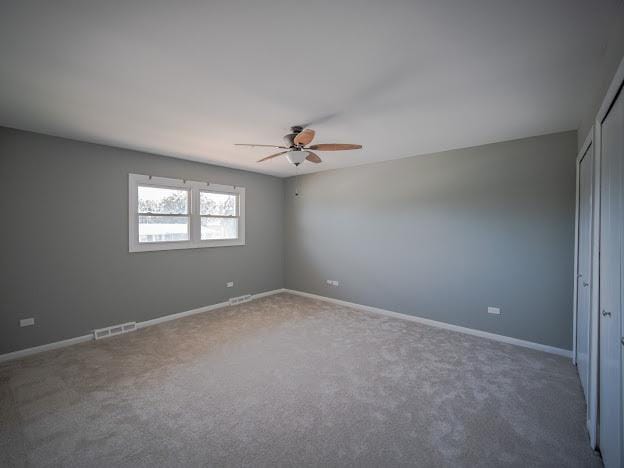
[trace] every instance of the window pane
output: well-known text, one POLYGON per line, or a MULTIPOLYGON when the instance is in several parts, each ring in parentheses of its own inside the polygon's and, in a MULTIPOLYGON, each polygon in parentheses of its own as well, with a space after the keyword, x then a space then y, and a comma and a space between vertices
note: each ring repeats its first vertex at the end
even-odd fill
POLYGON ((206 192, 202 191, 200 194, 200 215, 212 215, 233 216, 237 216, 237 194, 206 192))
POLYGON ((201 239, 204 240, 229 239, 234 239, 238 238, 238 218, 217 218, 201 217, 201 239))
POLYGON ((180 241, 189 240, 189 216, 139 216, 139 243, 180 241))
POLYGON ((175 189, 147 186, 138 186, 138 207, 139 213, 179 214, 188 214, 188 205, 189 191, 182 189, 175 189))

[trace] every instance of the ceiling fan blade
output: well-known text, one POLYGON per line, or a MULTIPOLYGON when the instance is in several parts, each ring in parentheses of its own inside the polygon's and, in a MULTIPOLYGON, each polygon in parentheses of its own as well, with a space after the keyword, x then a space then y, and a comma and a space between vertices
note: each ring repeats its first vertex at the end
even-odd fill
POLYGON ((363 145, 351 144, 318 144, 316 145, 310 145, 309 149, 321 151, 333 151, 350 150, 361 149, 363 145))
POLYGON ((276 157, 287 153, 289 151, 285 151, 270 155, 259 160, 256 162, 262 162, 276 157))
POLYGON ((313 139, 315 135, 315 131, 307 128, 302 131, 294 138, 293 143, 296 145, 302 145, 304 146, 310 143, 313 139))
POLYGON ((307 160, 314 163, 321 163, 322 161, 320 157, 316 154, 312 152, 307 152, 309 153, 306 158, 306 160, 307 160))
POLYGON ((289 147, 283 146, 274 145, 260 144, 235 144, 233 145, 237 146, 262 147, 268 147, 277 148, 286 149, 289 147))

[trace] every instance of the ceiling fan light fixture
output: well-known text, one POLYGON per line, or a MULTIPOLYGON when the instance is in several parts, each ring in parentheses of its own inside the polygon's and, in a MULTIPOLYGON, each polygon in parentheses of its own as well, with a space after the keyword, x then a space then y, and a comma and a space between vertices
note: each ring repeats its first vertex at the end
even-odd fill
POLYGON ((301 164, 306 158, 309 154, 309 152, 307 151, 301 150, 298 150, 294 151, 289 151, 287 154, 287 158, 290 163, 297 165, 301 164))

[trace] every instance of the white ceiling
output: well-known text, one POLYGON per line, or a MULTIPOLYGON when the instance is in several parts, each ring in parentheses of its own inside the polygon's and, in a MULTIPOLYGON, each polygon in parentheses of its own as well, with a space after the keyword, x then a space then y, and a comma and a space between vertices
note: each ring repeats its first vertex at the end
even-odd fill
POLYGON ((315 143, 359 143, 365 147, 360 151, 321 153, 323 165, 303 164, 300 173, 354 165, 576 128, 592 96, 593 78, 607 38, 608 0, 410 0, 206 1, 118 0, 96 1, 3 0, 0 18, 0 125, 285 176, 295 171, 282 157, 259 165, 255 161, 272 150, 234 147, 235 142, 279 143, 291 125, 309 123, 317 132, 315 143))

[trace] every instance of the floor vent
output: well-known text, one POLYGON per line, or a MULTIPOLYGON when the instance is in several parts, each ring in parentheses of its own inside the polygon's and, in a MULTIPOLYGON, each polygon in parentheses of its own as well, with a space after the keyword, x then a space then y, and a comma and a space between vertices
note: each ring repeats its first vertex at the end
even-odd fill
POLYGON ((238 304, 251 301, 252 299, 252 295, 248 294, 246 295, 245 295, 229 299, 229 304, 232 305, 238 304))
POLYGON ((121 324, 99 329, 94 329, 93 333, 96 340, 113 336, 130 332, 137 330, 136 322, 129 322, 127 323, 121 324))

